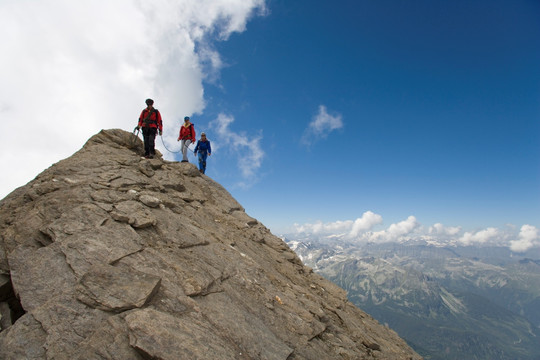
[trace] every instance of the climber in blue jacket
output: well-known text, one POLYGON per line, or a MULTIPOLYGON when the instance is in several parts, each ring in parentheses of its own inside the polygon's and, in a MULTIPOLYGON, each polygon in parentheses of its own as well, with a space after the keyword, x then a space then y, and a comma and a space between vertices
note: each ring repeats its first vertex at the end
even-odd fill
POLYGON ((207 156, 211 156, 211 145, 209 140, 207 140, 206 135, 203 131, 201 134, 201 139, 199 140, 198 141, 194 150, 194 156, 195 154, 196 156, 198 152, 199 171, 203 174, 205 173, 206 167, 206 162, 207 156))

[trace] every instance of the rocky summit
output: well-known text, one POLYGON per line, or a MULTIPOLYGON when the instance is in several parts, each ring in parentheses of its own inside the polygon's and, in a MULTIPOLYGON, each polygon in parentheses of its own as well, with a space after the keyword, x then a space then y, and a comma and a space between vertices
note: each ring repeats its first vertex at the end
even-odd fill
POLYGON ((26 185, 17 189, 0 202, 0 359, 213 359, 421 359, 396 333, 351 304, 344 291, 307 268, 289 247, 254 218, 248 216, 243 208, 224 188, 207 176, 201 175, 193 164, 166 161, 159 155, 154 159, 141 158, 142 142, 131 133, 116 129, 102 131, 93 137, 74 155, 53 165, 26 185))

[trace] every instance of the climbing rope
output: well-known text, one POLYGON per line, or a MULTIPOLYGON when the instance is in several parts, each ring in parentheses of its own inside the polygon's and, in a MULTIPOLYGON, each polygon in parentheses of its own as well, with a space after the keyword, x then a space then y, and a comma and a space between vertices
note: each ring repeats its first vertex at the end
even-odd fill
MULTIPOLYGON (((135 146, 136 140, 139 136, 139 131, 140 131, 136 126, 133 131, 133 135, 134 135, 132 142, 132 147, 135 146)), ((169 149, 168 148, 163 140, 163 137, 160 135, 161 140, 164 147, 167 151, 174 154, 181 153, 181 149, 177 151, 173 151, 169 149)), ((193 150, 188 146, 188 150, 192 152, 193 154, 193 150)))
MULTIPOLYGON (((163 140, 163 137, 160 135, 162 143, 164 147, 168 152, 173 153, 181 153, 181 149, 178 151, 172 151, 169 149, 168 149, 163 140)), ((188 151, 189 149, 192 153, 194 151, 188 146, 188 151)))

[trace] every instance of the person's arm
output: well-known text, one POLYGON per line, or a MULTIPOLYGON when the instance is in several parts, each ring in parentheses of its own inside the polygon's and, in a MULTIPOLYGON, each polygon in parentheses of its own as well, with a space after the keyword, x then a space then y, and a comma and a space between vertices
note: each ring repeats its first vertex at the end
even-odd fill
POLYGON ((159 132, 159 135, 162 135, 162 119, 159 111, 156 110, 156 114, 157 124, 159 132))
POLYGON ((195 147, 194 151, 194 155, 196 155, 198 151, 200 143, 200 141, 197 141, 196 147, 195 147))
POLYGON ((196 135, 195 133, 194 126, 195 125, 191 124, 191 136, 192 134, 191 142, 194 143, 195 143, 196 139, 196 135))
POLYGON ((208 142, 208 154, 210 157, 211 153, 211 145, 209 140, 207 140, 208 142))
POLYGON ((144 110, 143 110, 140 115, 138 122, 137 128, 143 127, 142 126, 143 120, 144 110))

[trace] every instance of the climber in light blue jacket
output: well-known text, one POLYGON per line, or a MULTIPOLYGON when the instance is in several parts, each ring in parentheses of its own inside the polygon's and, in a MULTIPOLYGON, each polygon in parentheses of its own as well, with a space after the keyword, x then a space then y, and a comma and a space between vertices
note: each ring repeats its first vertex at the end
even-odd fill
POLYGON ((211 145, 209 140, 207 140, 206 135, 203 131, 201 134, 201 139, 199 140, 198 141, 196 146, 194 150, 194 156, 195 154, 196 156, 198 152, 199 171, 203 174, 205 173, 206 167, 206 162, 207 156, 211 156, 211 145))

